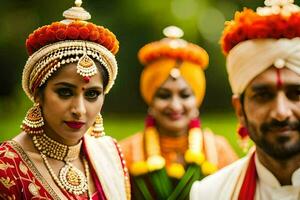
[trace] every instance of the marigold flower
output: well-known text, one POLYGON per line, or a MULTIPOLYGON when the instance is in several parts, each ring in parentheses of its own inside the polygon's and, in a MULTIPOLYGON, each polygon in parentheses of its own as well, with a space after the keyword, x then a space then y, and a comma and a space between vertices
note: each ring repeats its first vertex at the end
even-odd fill
POLYGON ((189 61, 194 63, 197 64, 204 69, 208 64, 208 55, 206 51, 200 47, 194 44, 190 43, 183 44, 177 41, 173 41, 169 39, 170 40, 163 40, 150 43, 146 45, 139 51, 139 55, 138 56, 141 63, 146 65, 150 63, 155 60, 163 57, 189 61))
POLYGON ((285 16, 280 14, 260 15, 252 10, 250 9, 245 9, 241 12, 236 12, 234 20, 226 22, 224 30, 220 41, 222 48, 224 54, 226 55, 234 46, 243 41, 252 39, 267 38, 272 38, 276 39, 283 38, 289 38, 300 37, 300 13, 293 13, 289 16, 285 16))
POLYGON ((206 161, 205 160, 201 166, 201 169, 204 175, 206 176, 212 174, 217 171, 217 166, 214 164, 210 162, 206 161))
POLYGON ((56 34, 57 41, 58 40, 64 40, 66 37, 66 31, 63 29, 58 29, 55 34, 56 34))
POLYGON ((199 165, 200 165, 204 162, 205 158, 204 154, 201 152, 196 152, 189 149, 185 152, 185 153, 184 157, 186 162, 189 163, 195 163, 199 165))
POLYGON ((46 35, 49 41, 51 42, 55 41, 56 36, 55 38, 55 32, 52 30, 48 28, 46 32, 46 35))
POLYGON ((86 27, 81 27, 80 26, 79 31, 80 38, 84 40, 88 38, 90 33, 89 29, 86 27))
POLYGON ((150 156, 147 160, 148 170, 150 171, 154 171, 162 169, 165 165, 165 160, 162 156, 156 155, 152 156, 150 156))
POLYGON ((134 162, 130 167, 130 171, 133 176, 140 176, 138 175, 146 174, 148 171, 148 167, 147 162, 143 161, 136 161, 138 162, 134 162))
POLYGON ((71 26, 66 29, 66 34, 67 38, 72 39, 77 39, 79 35, 79 32, 77 28, 71 26))
POLYGON ((80 21, 75 21, 67 25, 60 22, 55 22, 50 25, 47 25, 37 29, 31 34, 29 36, 26 42, 27 51, 30 55, 45 45, 67 39, 74 40, 88 40, 102 45, 112 52, 114 54, 116 54, 119 48, 119 43, 116 38, 114 34, 107 29, 102 26, 97 26, 91 23, 84 23, 80 21))
POLYGON ((171 165, 167 167, 167 174, 171 177, 178 179, 183 178, 181 177, 185 174, 185 170, 184 168, 181 164, 177 163, 172 163, 171 165))
POLYGON ((94 30, 93 29, 90 33, 90 37, 89 37, 91 41, 95 41, 98 40, 99 36, 100 35, 98 31, 94 30))

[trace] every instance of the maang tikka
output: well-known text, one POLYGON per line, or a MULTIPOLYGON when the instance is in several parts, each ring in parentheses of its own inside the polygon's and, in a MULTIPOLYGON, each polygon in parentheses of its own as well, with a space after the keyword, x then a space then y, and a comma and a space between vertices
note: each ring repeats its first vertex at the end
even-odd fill
POLYGON ((87 51, 85 47, 84 49, 85 53, 84 54, 79 60, 77 64, 77 73, 78 73, 82 76, 83 76, 85 81, 88 82, 90 77, 96 74, 97 74, 97 67, 95 63, 92 58, 89 57, 86 52, 87 51))
POLYGON ((34 103, 33 107, 30 108, 27 113, 24 120, 23 121, 21 127, 22 130, 31 135, 35 135, 42 134, 43 132, 44 121, 43 118, 41 109, 39 103, 34 103))

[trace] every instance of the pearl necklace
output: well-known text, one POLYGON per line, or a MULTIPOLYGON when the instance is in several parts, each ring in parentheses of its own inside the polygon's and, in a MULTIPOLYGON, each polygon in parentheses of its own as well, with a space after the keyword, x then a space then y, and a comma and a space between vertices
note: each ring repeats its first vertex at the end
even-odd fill
POLYGON ((73 165, 70 162, 78 158, 80 153, 81 145, 82 141, 79 142, 79 144, 72 146, 68 146, 63 144, 57 143, 59 142, 53 140, 44 134, 40 136, 33 136, 33 141, 34 145, 39 151, 48 171, 55 182, 61 189, 66 190, 70 193, 77 195, 85 194, 83 193, 88 192, 88 196, 90 196, 88 189, 88 185, 89 169, 88 164, 85 158, 83 159, 85 171, 85 175, 78 169, 73 165), (59 176, 57 177, 50 165, 48 161, 47 156, 65 162, 65 165, 61 168, 59 172, 59 176))
POLYGON ((79 156, 81 148, 82 143, 82 139, 78 144, 72 146, 68 146, 60 143, 52 139, 45 134, 41 135, 37 135, 33 136, 33 142, 36 148, 41 152, 47 156, 58 160, 69 162, 76 160, 79 156))

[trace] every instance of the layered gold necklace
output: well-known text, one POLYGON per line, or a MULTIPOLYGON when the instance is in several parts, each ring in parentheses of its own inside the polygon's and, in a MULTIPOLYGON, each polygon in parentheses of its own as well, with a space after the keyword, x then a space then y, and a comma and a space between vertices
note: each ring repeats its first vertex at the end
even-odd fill
POLYGON ((77 145, 72 146, 68 146, 55 141, 49 137, 45 134, 41 135, 36 135, 32 137, 34 145, 38 150, 51 176, 55 182, 60 188, 69 192, 76 195, 80 195, 88 192, 88 183, 89 171, 88 164, 85 158, 83 159, 85 171, 85 175, 71 163, 73 161, 79 158, 82 142, 81 140, 77 145), (47 157, 49 157, 58 160, 62 161, 66 164, 60 169, 58 177, 54 172, 49 163, 47 157))

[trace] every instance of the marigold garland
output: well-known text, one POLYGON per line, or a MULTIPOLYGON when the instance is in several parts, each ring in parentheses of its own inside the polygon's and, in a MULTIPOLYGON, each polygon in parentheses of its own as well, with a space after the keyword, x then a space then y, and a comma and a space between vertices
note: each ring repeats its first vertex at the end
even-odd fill
MULTIPOLYGON (((156 129, 154 120, 151 116, 147 116, 146 120, 145 139, 146 150, 148 157, 145 161, 138 161, 132 164, 130 168, 131 174, 138 176, 146 173, 155 171, 160 170, 165 167, 167 170, 169 176, 180 179, 185 172, 185 170, 181 163, 173 163, 169 166, 166 166, 165 158, 161 156, 161 152, 159 142, 159 137, 157 129, 156 129)), ((205 162, 207 166, 203 168, 207 171, 209 171, 205 174, 213 173, 217 167, 211 162, 208 166, 205 156, 203 152, 202 140, 202 132, 200 128, 200 123, 199 119, 192 119, 189 125, 189 132, 188 134, 189 146, 188 150, 184 153, 184 158, 187 164, 196 164, 201 167, 205 162)))
POLYGON ((285 16, 280 14, 272 15, 268 15, 262 16, 250 9, 245 8, 242 12, 236 12, 235 15, 234 20, 225 23, 225 28, 222 35, 221 40, 221 44, 223 52, 226 56, 234 46, 243 41, 254 39, 269 38, 279 39, 280 38, 286 38, 290 39, 296 37, 300 37, 300 12, 293 13, 289 16, 285 16))
POLYGON ((119 43, 114 34, 110 31, 102 26, 98 26, 92 23, 78 20, 80 21, 74 21, 67 25, 63 23, 59 22, 55 22, 50 25, 46 25, 39 28, 29 35, 28 39, 26 41, 26 46, 29 56, 42 47, 46 45, 50 44, 64 40, 85 40, 94 42, 99 44, 105 47, 114 54, 118 53, 119 47, 119 43))
POLYGON ((182 60, 186 60, 197 64, 201 66, 204 70, 208 64, 208 62, 209 58, 207 53, 204 49, 197 45, 190 43, 186 43, 186 45, 175 46, 171 44, 177 39, 172 39, 166 38, 160 41, 150 43, 141 48, 141 49, 138 54, 139 59, 142 64, 146 65, 157 59, 165 57, 170 58, 182 60))

